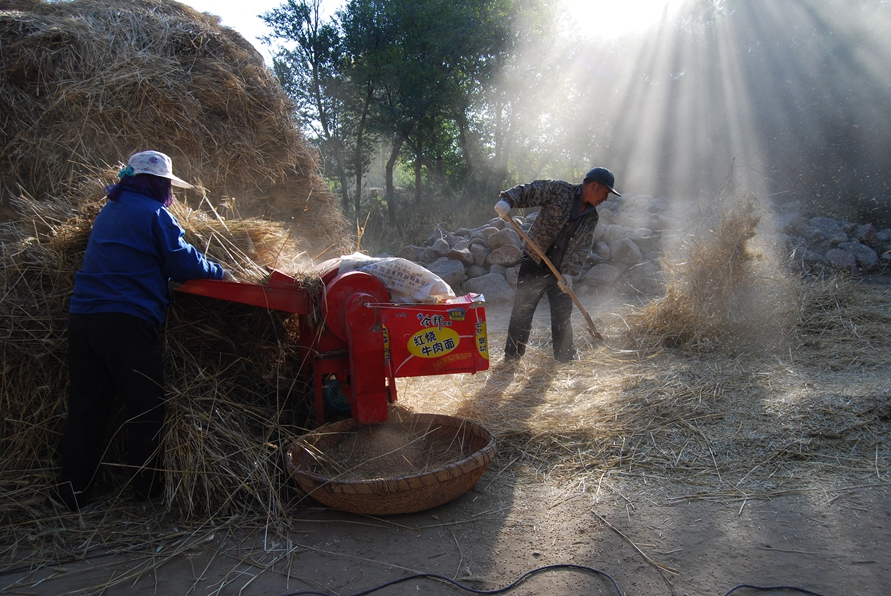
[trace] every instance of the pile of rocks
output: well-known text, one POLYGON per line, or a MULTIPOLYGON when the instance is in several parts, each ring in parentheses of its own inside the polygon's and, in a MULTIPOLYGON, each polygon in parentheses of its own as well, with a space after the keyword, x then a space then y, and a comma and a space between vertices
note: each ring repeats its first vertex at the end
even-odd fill
POLYGON ((853 273, 872 274, 887 270, 891 262, 891 229, 887 228, 878 230, 871 224, 859 224, 826 217, 805 218, 799 214, 797 203, 778 207, 777 223, 778 238, 788 250, 792 264, 807 272, 821 272, 832 269, 839 269, 853 273))
MULTIPOLYGON (((598 207, 600 222, 596 228, 594 246, 573 286, 575 291, 595 291, 605 289, 655 295, 663 289, 660 262, 667 239, 675 232, 692 228, 671 216, 671 206, 665 198, 626 195, 620 200, 609 200, 598 207)), ((507 222, 494 217, 479 228, 452 231, 438 230, 419 246, 406 246, 393 255, 421 264, 447 282, 459 295, 468 292, 483 293, 488 301, 513 300, 522 252, 522 240, 507 222)), ((788 264, 801 272, 820 273, 836 268, 856 273, 874 273, 884 271, 891 263, 891 229, 876 230, 872 224, 860 225, 824 217, 806 218, 798 214, 797 205, 779 207, 773 239, 789 260, 788 264)), ((526 232, 534 220, 535 214, 513 218, 526 232)))

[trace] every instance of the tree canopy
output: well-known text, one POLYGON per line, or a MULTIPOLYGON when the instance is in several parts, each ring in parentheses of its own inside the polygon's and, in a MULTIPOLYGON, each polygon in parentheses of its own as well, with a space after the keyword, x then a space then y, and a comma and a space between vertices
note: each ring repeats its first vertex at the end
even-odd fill
POLYGON ((422 176, 439 180, 460 193, 475 185, 484 184, 492 136, 485 137, 485 120, 491 112, 487 90, 498 67, 503 65, 511 48, 513 33, 511 27, 518 4, 513 0, 467 0, 460 2, 441 0, 349 0, 336 16, 324 23, 320 18, 320 0, 289 0, 264 16, 276 39, 287 42, 275 54, 274 69, 337 175, 330 176, 340 182, 344 206, 358 212, 362 176, 372 152, 378 149, 378 141, 385 141, 388 148, 385 170, 386 196, 389 208, 394 210, 394 170, 400 159, 415 169, 415 201, 421 200, 422 176), (349 206, 347 176, 355 175, 354 200, 349 206))

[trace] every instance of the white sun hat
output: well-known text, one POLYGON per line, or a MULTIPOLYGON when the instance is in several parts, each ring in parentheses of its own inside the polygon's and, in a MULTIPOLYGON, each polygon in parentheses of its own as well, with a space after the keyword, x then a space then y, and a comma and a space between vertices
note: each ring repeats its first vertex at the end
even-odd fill
POLYGON ((133 154, 128 161, 128 169, 132 170, 132 173, 126 171, 129 175, 146 174, 150 174, 171 180, 172 185, 181 188, 193 188, 193 185, 186 182, 172 173, 172 161, 168 155, 155 151, 145 151, 133 154))

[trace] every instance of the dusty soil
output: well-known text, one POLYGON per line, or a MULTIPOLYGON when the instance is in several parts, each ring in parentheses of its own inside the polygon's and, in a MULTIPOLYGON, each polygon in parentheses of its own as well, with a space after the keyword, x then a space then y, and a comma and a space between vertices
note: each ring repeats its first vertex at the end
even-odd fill
MULTIPOLYGON (((492 470, 465 496, 437 509, 416 514, 376 519, 319 509, 295 511, 291 564, 270 565, 285 554, 287 544, 264 544, 262 535, 225 536, 138 577, 130 585, 107 590, 106 594, 287 594, 305 590, 330 594, 353 594, 415 573, 439 574, 481 591, 500 588, 537 567, 566 564, 593 567, 613 577, 625 595, 721 595, 740 584, 799 586, 820 594, 884 594, 891 583, 891 501, 887 487, 862 488, 832 499, 821 494, 795 495, 754 502, 688 502, 681 498, 686 488, 655 479, 647 486, 616 486, 584 494, 568 494, 549 486, 514 482, 492 470)), ((4 594, 47 594, 78 593, 77 587, 100 586, 112 576, 142 565, 144 556, 136 554, 131 559, 64 565, 64 578, 7 587, 4 594)), ((610 580, 590 572, 564 569, 538 573, 510 593, 526 595, 618 594, 610 580)), ((469 592, 431 579, 413 579, 377 593, 457 595, 469 592)))
MULTIPOLYGON (((891 483, 877 445, 875 473, 871 477, 841 484, 816 478, 786 479, 793 488, 762 495, 735 493, 731 480, 724 491, 705 491, 695 477, 673 473, 593 474, 590 482, 570 483, 526 471, 501 452, 477 485, 457 500, 433 510, 379 519, 333 511, 310 502, 294 508, 289 542, 272 539, 261 530, 207 532, 205 542, 167 558, 164 538, 179 529, 149 506, 142 513, 158 527, 159 542, 129 554, 69 563, 33 574, 25 570, 0 576, 0 593, 37 595, 93 593, 141 595, 209 594, 281 595, 301 592, 346 595, 366 592, 379 585, 416 574, 437 574, 479 591, 502 588, 534 569, 555 565, 571 565, 534 574, 508 593, 532 596, 605 594, 648 595, 721 595, 742 584, 799 587, 824 595, 888 593, 891 579, 891 483), (127 573, 132 579, 104 591, 102 585, 127 573)), ((413 578, 374 593, 393 595, 420 594, 457 595, 470 593, 457 586, 428 578, 413 578)), ((509 311, 492 304, 487 309, 493 356, 500 354, 509 311)), ((870 374, 870 389, 891 387, 891 371, 870 374)), ((802 380, 809 390, 821 391, 821 379, 802 380)), ((538 325, 546 325, 547 307, 541 306, 538 325)), ((263 520, 245 520, 245 527, 263 527, 263 520)), ((739 588, 734 594, 756 594, 752 588, 739 588)), ((410 390, 402 398, 411 406, 410 390)), ((803 593, 789 589, 772 593, 803 593)))

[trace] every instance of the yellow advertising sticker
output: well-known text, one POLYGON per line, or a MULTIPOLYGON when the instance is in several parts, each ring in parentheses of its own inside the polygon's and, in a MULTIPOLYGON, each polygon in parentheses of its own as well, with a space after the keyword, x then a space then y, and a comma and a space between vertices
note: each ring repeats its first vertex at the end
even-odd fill
POLYGON ((420 330, 409 338, 407 347, 410 353, 421 358, 438 358, 448 354, 455 350, 458 346, 460 342, 460 337, 458 333, 450 328, 444 327, 440 329, 435 328, 420 330))
POLYGON ((477 350, 482 357, 486 359, 489 359, 488 349, 487 326, 485 320, 477 324, 476 345, 477 350))

